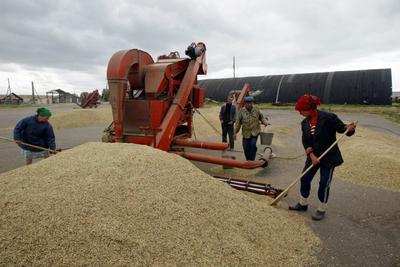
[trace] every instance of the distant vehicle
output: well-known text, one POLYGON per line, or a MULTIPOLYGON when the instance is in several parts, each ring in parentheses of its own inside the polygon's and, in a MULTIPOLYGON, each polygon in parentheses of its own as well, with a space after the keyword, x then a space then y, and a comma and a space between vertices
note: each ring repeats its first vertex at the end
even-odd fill
POLYGON ((85 92, 81 93, 80 98, 80 104, 78 104, 80 107, 85 108, 97 108, 98 104, 100 104, 100 95, 98 90, 97 89, 90 93, 85 92))

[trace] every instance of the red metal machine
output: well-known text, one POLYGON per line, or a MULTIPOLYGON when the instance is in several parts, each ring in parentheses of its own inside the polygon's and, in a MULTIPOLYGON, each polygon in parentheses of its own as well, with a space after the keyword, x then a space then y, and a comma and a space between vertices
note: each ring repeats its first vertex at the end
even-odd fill
POLYGON ((148 145, 166 151, 178 154, 192 160, 248 169, 267 166, 269 155, 262 159, 255 161, 242 161, 208 156, 203 154, 185 152, 184 148, 189 147, 218 150, 225 150, 229 147, 227 143, 202 142, 190 139, 192 135, 192 120, 194 109, 202 107, 205 96, 204 89, 197 84, 197 74, 206 74, 207 70, 205 59, 206 47, 204 43, 192 43, 185 52, 190 58, 180 58, 178 52, 173 52, 169 55, 160 56, 155 63, 149 54, 141 50, 135 49, 118 51, 111 58, 108 65, 107 76, 110 93, 109 97, 113 115, 113 127, 109 127, 108 133, 108 140, 112 142, 124 142, 148 145))
POLYGON ((100 95, 98 90, 94 90, 93 92, 89 93, 85 92, 81 94, 80 98, 80 102, 79 106, 83 108, 97 108, 100 98, 100 95))

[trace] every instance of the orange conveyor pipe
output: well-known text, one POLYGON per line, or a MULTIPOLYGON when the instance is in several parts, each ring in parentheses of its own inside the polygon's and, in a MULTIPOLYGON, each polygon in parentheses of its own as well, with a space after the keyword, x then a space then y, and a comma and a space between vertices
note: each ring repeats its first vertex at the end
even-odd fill
POLYGON ((227 149, 229 145, 228 143, 212 142, 200 141, 189 139, 178 138, 173 140, 173 144, 179 146, 191 147, 198 148, 216 150, 225 150, 227 149))
POLYGON ((252 161, 242 161, 224 158, 222 158, 212 157, 195 153, 189 152, 172 152, 188 159, 191 160, 210 163, 215 164, 246 169, 252 169, 260 167, 265 167, 268 165, 268 161, 263 159, 252 161))

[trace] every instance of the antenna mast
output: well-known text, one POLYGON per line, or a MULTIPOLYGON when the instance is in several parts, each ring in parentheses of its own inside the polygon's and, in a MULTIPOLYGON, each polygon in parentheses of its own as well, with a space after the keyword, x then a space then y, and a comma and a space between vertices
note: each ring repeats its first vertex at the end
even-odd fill
POLYGON ((235 56, 233 56, 233 77, 234 79, 236 75, 235 74, 235 56))
POLYGON ((33 104, 36 104, 35 96, 35 92, 34 83, 35 82, 31 81, 32 91, 32 100, 33 104))
POLYGON ((8 77, 8 85, 7 92, 4 99, 4 103, 7 104, 11 104, 12 102, 12 95, 10 83, 10 79, 8 77))

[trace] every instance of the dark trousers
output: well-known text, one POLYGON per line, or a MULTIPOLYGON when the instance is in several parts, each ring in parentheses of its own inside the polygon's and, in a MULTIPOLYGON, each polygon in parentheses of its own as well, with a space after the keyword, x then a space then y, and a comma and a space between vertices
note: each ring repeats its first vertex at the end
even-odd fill
POLYGON ((234 149, 234 140, 233 135, 234 129, 233 124, 223 123, 222 124, 222 142, 226 143, 227 141, 227 134, 229 137, 229 144, 231 149, 234 149))
MULTIPOLYGON (((328 201, 330 186, 332 179, 334 168, 335 167, 328 167, 317 165, 312 168, 306 175, 301 178, 301 187, 300 189, 302 197, 306 198, 309 196, 311 187, 311 182, 316 173, 317 173, 318 169, 320 169, 320 179, 318 192, 318 196, 319 200, 323 203, 327 203, 328 201)), ((306 164, 303 171, 304 171, 310 166, 306 164)))
POLYGON ((257 144, 256 146, 258 136, 252 136, 249 138, 243 138, 242 143, 243 143, 243 147, 246 159, 247 160, 255 160, 257 149, 257 144))

